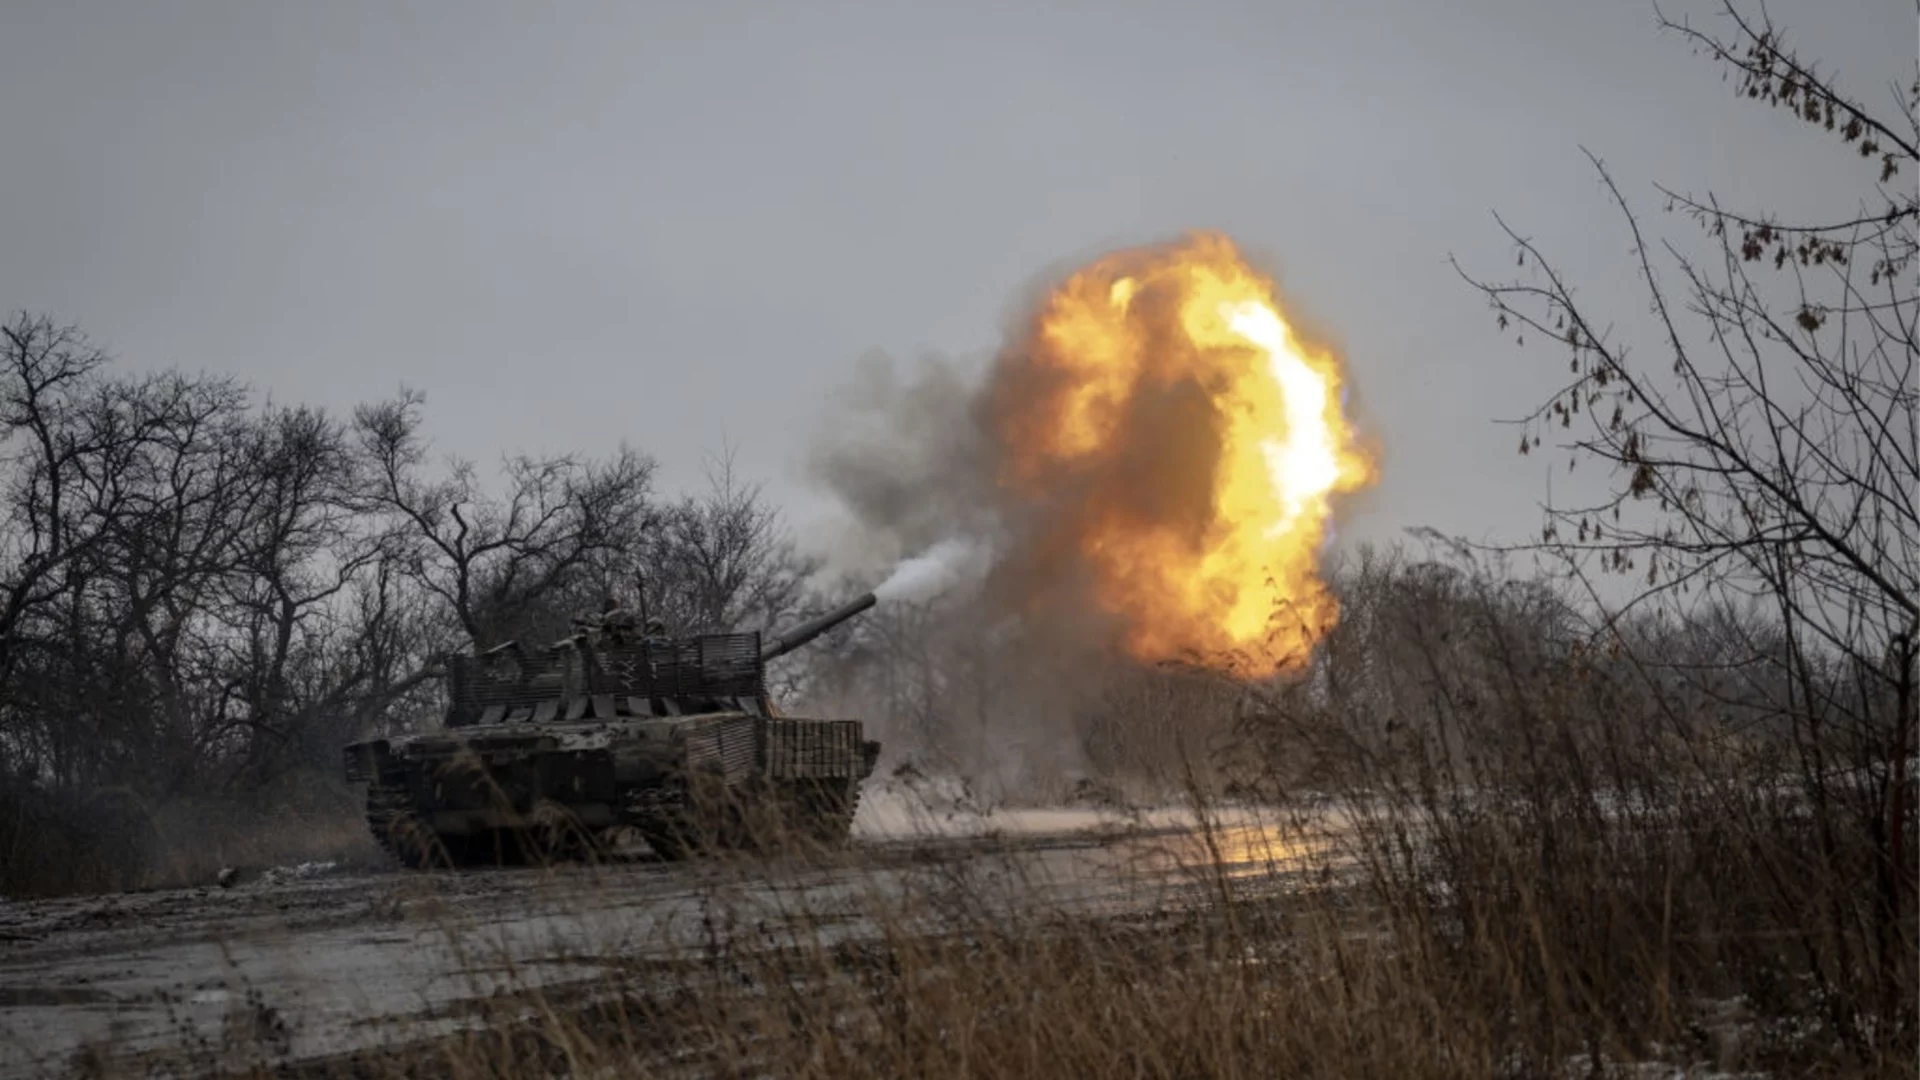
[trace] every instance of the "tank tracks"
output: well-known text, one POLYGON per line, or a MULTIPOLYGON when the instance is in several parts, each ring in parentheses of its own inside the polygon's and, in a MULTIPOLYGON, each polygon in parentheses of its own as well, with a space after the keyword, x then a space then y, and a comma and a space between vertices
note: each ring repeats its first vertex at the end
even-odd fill
POLYGON ((423 868, 435 862, 436 846, 442 849, 443 861, 452 862, 452 852, 444 850, 444 842, 423 825, 414 814, 410 799, 404 791, 375 783, 368 787, 366 817, 369 829, 376 842, 390 857, 410 868, 423 868))
POLYGON ((717 801, 699 810, 683 791, 655 789, 637 793, 628 806, 628 816, 639 823, 637 829, 661 858, 674 862, 706 852, 769 850, 791 845, 796 839, 810 845, 838 846, 848 841, 861 793, 858 781, 806 785, 787 781, 756 793, 723 792, 717 801))
MULTIPOLYGON (((715 826, 696 823, 685 792, 657 788, 634 793, 625 810, 641 835, 663 860, 678 861, 713 851, 765 849, 799 838, 814 844, 837 846, 848 841, 860 800, 861 784, 843 780, 839 783, 782 784, 767 798, 721 809, 715 826), (756 830, 746 817, 753 809, 773 810, 779 818, 767 831, 756 830)), ((552 834, 532 836, 505 829, 470 835, 438 835, 418 818, 410 795, 405 790, 374 783, 368 787, 366 818, 372 837, 391 858, 410 869, 510 866, 593 855, 598 845, 589 837, 552 834)))
POLYGON ((525 834, 517 831, 495 830, 469 835, 448 835, 436 833, 417 817, 411 799, 404 790, 377 785, 369 787, 366 817, 371 834, 387 855, 410 869, 455 868, 478 866, 519 866, 567 857, 571 852, 563 837, 525 834))

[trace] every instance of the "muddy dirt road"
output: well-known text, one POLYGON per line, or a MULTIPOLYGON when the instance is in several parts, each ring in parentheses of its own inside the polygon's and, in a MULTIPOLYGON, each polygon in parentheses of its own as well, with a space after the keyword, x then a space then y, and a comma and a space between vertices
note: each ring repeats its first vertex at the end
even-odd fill
POLYGON ((730 939, 776 940, 803 931, 809 941, 873 933, 877 911, 936 909, 904 900, 963 888, 970 897, 1094 912, 1144 910, 1189 902, 1217 879, 1194 866, 1216 852, 1232 873, 1255 885, 1297 872, 1304 852, 1253 818, 1229 819, 1204 844, 1183 815, 1122 821, 1070 811, 1008 815, 959 830, 861 819, 854 847, 829 859, 751 859, 665 864, 643 854, 615 865, 423 875, 300 867, 268 871, 226 889, 214 887, 0 905, 0 1078, 61 1075, 88 1057, 110 1060, 202 1039, 270 1048, 273 1060, 300 1061, 373 1045, 433 1038, 464 1022, 463 1005, 510 987, 573 990, 605 985, 640 958, 695 954, 730 939))

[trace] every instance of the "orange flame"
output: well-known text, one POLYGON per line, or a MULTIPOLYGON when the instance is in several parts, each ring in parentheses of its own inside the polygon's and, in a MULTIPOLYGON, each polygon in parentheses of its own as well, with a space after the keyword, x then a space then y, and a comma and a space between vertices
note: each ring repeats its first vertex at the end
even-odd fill
POLYGON ((1371 484, 1378 471, 1343 411, 1341 362, 1332 350, 1304 341, 1288 322, 1273 281, 1248 266, 1230 239, 1199 233, 1177 244, 1110 254, 1079 271, 1048 295, 1024 344, 1003 359, 992 410, 1004 456, 1002 483, 1025 499, 1052 507, 1048 549, 1069 551, 1088 568, 1099 606, 1118 618, 1128 651, 1143 661, 1184 660, 1262 677, 1298 667, 1338 617, 1338 605, 1318 573, 1318 559, 1332 519, 1332 496, 1371 484))

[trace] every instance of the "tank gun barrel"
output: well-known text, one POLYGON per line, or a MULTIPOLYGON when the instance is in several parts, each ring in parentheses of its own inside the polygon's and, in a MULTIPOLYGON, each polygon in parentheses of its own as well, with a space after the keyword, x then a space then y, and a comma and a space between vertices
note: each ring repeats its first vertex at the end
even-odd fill
POLYGON ((870 592, 830 612, 801 624, 785 633, 772 638, 761 654, 764 660, 773 660, 805 645, 827 631, 874 606, 877 601, 875 594, 870 592))

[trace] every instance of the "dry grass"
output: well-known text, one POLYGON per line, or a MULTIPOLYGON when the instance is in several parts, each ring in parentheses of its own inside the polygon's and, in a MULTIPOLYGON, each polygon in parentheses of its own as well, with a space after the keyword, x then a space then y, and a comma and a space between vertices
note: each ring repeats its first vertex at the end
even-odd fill
MULTIPOLYGON (((1221 791, 1277 809, 1260 836, 1308 863, 1276 880, 1241 875, 1243 837, 1205 828, 1187 893, 1116 916, 1060 904, 1014 855, 989 867, 934 864, 917 877, 829 895, 788 839, 709 881, 703 938, 674 952, 642 940, 587 959, 614 972, 602 982, 556 989, 524 972, 474 1008, 462 1029, 422 1043, 282 1069, 246 1062, 276 1044, 273 1018, 242 1010, 230 1031, 169 1056, 185 1072, 353 1077, 718 1076, 873 1077, 1241 1077, 1912 1076, 1920 1043, 1920 937, 1908 867, 1888 864, 1887 787, 1912 771, 1795 718, 1742 728, 1738 738, 1652 692, 1623 666, 1557 645, 1535 596, 1457 587, 1439 608, 1430 576, 1383 584, 1438 612, 1384 618, 1358 604, 1329 648, 1329 677, 1259 699, 1144 682, 1108 699, 1110 747, 1125 748, 1134 729, 1168 741, 1162 778, 1179 784, 1203 821, 1214 821, 1221 791), (1167 719, 1176 706, 1198 731, 1234 730, 1230 754, 1180 767, 1197 749, 1167 719), (1338 824, 1331 847, 1309 842, 1329 820, 1338 824)), ((819 854, 835 867, 879 856, 819 854)))
MULTIPOLYGON (((221 1038, 140 1063, 140 1073, 326 1077, 745 1076, 844 1077, 1182 1077, 1911 1076, 1915 1053, 1913 966, 1855 953, 1781 898, 1783 868, 1806 887, 1804 818, 1766 813, 1772 793, 1752 793, 1745 804, 1717 797, 1595 815, 1563 801, 1368 798, 1335 801, 1348 827, 1330 848, 1307 842, 1328 811, 1273 816, 1258 830, 1265 841, 1305 862, 1278 880, 1241 876, 1246 831, 1204 831, 1185 899, 1119 917, 1056 908, 1014 860, 950 869, 826 902, 802 885, 815 870, 863 856, 784 852, 715 879, 704 901, 710 936, 670 957, 641 946, 603 982, 550 989, 530 978, 480 1000, 460 1032, 416 1045, 281 1068, 246 1062, 274 1045, 275 1017, 246 1002, 221 1038)), ((476 968, 505 963, 478 947, 476 968)), ((1813 884, 1801 901, 1833 902, 1813 884)), ((134 1075, 126 1064, 98 1075, 134 1075)))
POLYGON ((183 797, 156 803, 121 790, 100 791, 88 797, 19 789, 0 795, 0 896, 35 897, 211 884, 223 868, 235 868, 242 873, 314 860, 361 866, 384 865, 385 858, 366 831, 361 795, 331 775, 289 775, 266 789, 240 795, 183 797))
POLYGON ((153 815, 154 844, 144 861, 139 884, 143 889, 206 885, 224 868, 235 868, 244 879, 256 871, 308 862, 332 863, 358 867, 386 866, 388 860, 367 831, 363 795, 330 776, 299 775, 286 779, 269 790, 242 798, 180 800, 157 808, 153 815))

